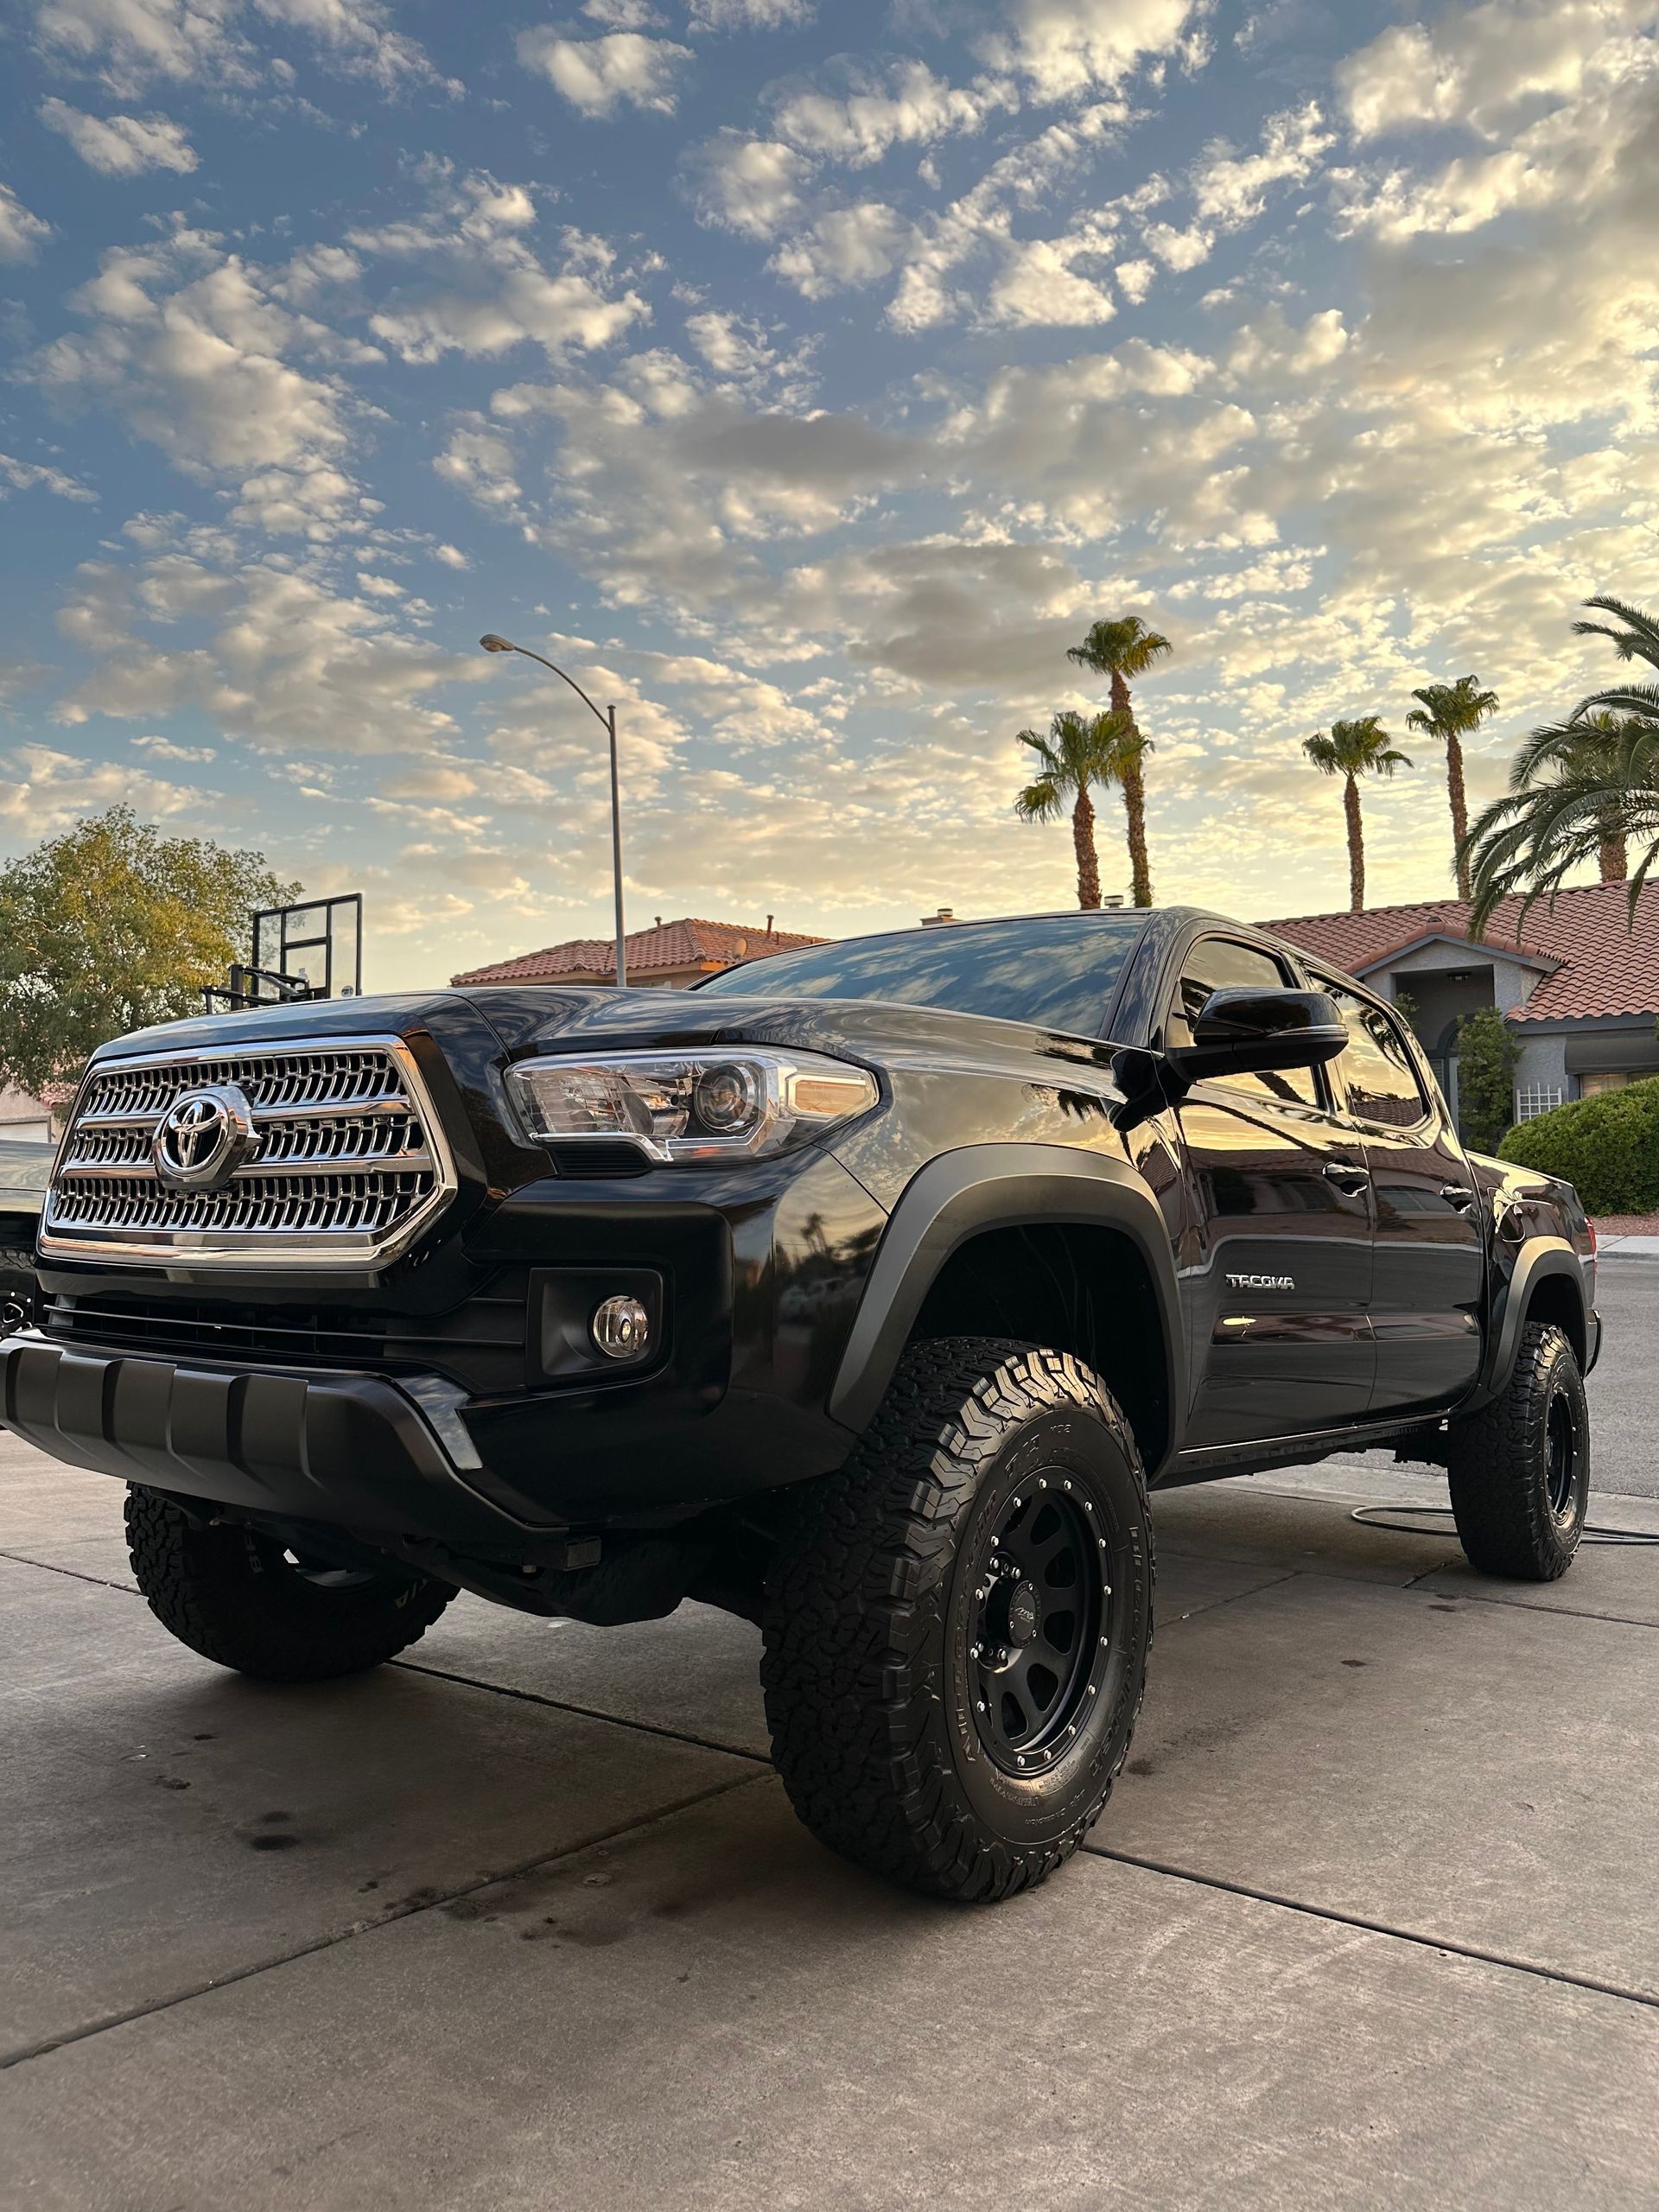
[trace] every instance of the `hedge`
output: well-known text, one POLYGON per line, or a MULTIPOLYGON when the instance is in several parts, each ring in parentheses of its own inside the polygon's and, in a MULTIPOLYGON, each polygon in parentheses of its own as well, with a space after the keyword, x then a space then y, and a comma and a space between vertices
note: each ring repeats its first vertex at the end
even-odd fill
POLYGON ((1659 1078, 1650 1078, 1572 1103, 1513 1128, 1503 1139, 1498 1153, 1504 1160, 1573 1182, 1590 1214, 1639 1214, 1659 1211, 1659 1078))

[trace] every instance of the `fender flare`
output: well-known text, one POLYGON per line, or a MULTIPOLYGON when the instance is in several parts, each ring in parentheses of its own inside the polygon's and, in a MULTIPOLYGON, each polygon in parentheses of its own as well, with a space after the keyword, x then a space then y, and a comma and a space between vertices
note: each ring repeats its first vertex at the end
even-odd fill
POLYGON ((1570 1280, 1580 1302, 1583 1338, 1588 1353, 1592 1353, 1590 1301, 1586 1290, 1584 1262, 1570 1243, 1564 1237, 1542 1234, 1525 1239, 1519 1248, 1508 1281, 1493 1299, 1491 1317, 1491 1342, 1477 1397, 1482 1405, 1500 1395, 1508 1384, 1516 1358, 1524 1318, 1534 1291, 1542 1281, 1557 1275, 1570 1280))
POLYGON ((1165 1353, 1168 1429, 1164 1459, 1179 1446, 1187 1405, 1185 1341, 1174 1258, 1165 1217, 1142 1177, 1123 1159, 1050 1145, 995 1141, 962 1147, 939 1156, 917 1173, 895 1205, 876 1251, 830 1396, 828 1409, 835 1419, 857 1432, 866 1427, 880 1404, 928 1291, 953 1253, 973 1236, 990 1230, 1039 1225, 1074 1225, 1111 1229, 1128 1237, 1146 1263, 1157 1301, 1165 1353))

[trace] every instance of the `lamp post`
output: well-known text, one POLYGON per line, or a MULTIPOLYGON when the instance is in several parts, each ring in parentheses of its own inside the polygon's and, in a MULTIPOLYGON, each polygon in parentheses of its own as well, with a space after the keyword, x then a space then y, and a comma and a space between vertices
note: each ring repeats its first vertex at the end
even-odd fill
POLYGON ((565 671, 543 657, 493 633, 486 633, 479 641, 483 649, 491 652, 517 652, 538 663, 567 683, 606 728, 608 733, 615 927, 615 978, 618 989, 626 987, 623 880, 620 834, 616 717, 614 703, 602 710, 565 671))

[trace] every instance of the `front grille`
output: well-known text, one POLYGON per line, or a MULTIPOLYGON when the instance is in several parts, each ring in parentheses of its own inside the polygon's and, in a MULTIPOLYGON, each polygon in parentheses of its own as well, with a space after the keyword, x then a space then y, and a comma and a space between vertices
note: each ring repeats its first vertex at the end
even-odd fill
POLYGON ((246 1266, 381 1262, 410 1243, 455 1188, 439 1127, 407 1047, 396 1039, 356 1039, 310 1045, 287 1042, 265 1052, 235 1046, 115 1064, 93 1070, 80 1094, 54 1175, 41 1236, 43 1254, 246 1266), (164 1118, 192 1092, 230 1093, 250 1128, 221 1173, 194 1188, 174 1188, 159 1172, 151 1151, 164 1118))
POLYGON ((41 1324, 48 1337, 70 1345, 148 1352, 178 1359, 262 1365, 439 1373, 477 1396, 518 1391, 526 1383, 527 1280, 523 1270, 509 1270, 450 1313, 422 1316, 311 1305, 276 1306, 105 1294, 48 1296, 41 1324))

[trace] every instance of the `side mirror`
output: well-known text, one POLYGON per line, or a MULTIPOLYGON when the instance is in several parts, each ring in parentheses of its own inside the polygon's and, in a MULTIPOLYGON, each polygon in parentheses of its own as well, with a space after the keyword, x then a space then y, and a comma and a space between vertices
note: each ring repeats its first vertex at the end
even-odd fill
POLYGON ((1192 1043, 1168 1052, 1167 1058, 1173 1070, 1187 1083, 1236 1073, 1267 1071, 1323 1065, 1338 1054, 1349 1042, 1347 1028, 1335 1001, 1324 992, 1301 990, 1228 988, 1213 992, 1192 1025, 1192 1043))

